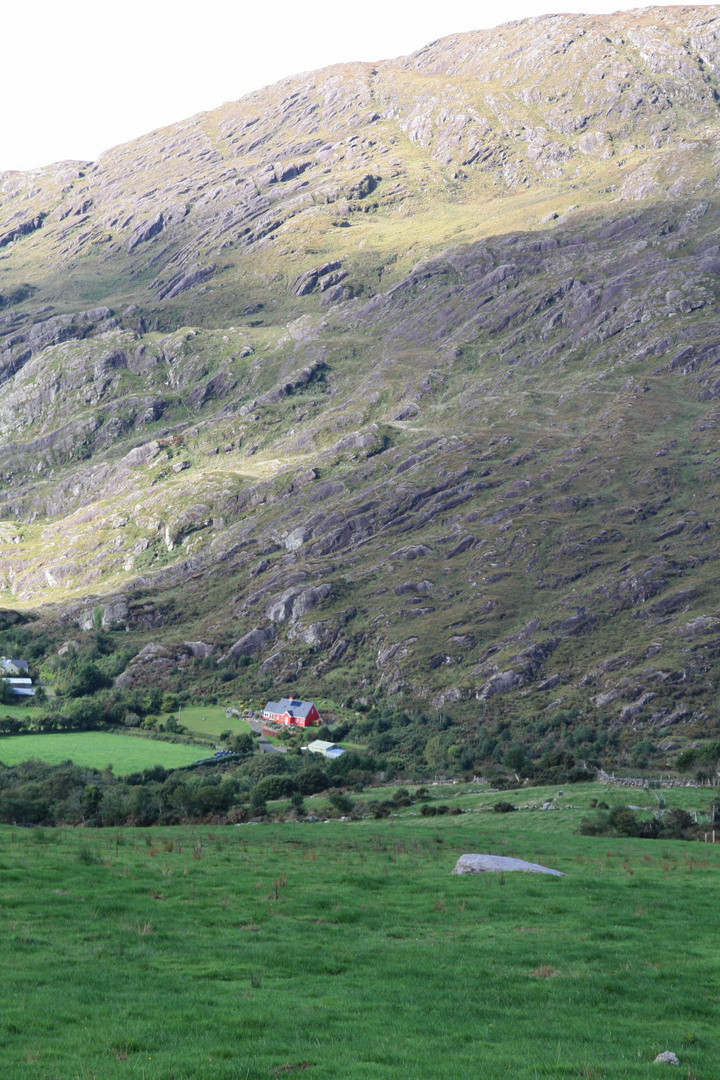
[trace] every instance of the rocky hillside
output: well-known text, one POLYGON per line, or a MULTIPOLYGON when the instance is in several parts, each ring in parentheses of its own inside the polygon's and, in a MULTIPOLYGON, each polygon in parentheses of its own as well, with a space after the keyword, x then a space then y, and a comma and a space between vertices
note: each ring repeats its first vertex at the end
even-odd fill
POLYGON ((563 727, 609 732, 663 754, 716 730, 720 643, 715 505, 720 467, 720 198, 716 173, 720 124, 720 8, 687 6, 592 16, 549 16, 443 40, 397 61, 343 66, 292 79, 85 161, 0 176, 0 604, 78 634, 100 623, 128 626, 138 654, 119 680, 127 686, 172 679, 198 650, 228 664, 251 658, 234 687, 292 686, 310 696, 370 698, 379 685, 390 700, 448 709, 480 739, 484 720, 520 733, 563 727))

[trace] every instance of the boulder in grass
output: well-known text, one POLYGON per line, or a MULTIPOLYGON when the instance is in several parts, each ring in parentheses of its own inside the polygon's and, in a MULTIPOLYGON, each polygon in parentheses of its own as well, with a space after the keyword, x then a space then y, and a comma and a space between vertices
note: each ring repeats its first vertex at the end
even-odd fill
POLYGON ((679 1065, 680 1063, 678 1058, 674 1052, 666 1051, 661 1053, 654 1059, 654 1063, 664 1063, 674 1065, 679 1065))
POLYGON ((518 871, 547 874, 555 876, 565 876, 562 872, 516 858, 506 857, 484 854, 467 854, 460 856, 452 873, 457 874, 473 873, 518 871))

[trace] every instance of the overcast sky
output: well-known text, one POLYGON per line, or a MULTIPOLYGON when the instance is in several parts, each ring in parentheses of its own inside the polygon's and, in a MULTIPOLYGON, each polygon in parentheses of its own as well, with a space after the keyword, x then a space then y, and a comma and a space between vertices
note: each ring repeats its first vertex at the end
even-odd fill
POLYGON ((100 0, 33 0, 12 4, 5 0, 2 16, 3 55, 0 71, 0 170, 33 168, 62 159, 95 159, 102 150, 161 126, 214 107, 289 75, 349 60, 373 61, 408 53, 441 36, 544 13, 550 10, 608 12, 618 9, 618 1, 590 0, 583 4, 563 3, 554 8, 551 0, 506 0, 501 4, 463 0, 383 0, 371 4, 326 0, 237 0, 233 3, 215 0, 126 0, 118 4, 100 0))

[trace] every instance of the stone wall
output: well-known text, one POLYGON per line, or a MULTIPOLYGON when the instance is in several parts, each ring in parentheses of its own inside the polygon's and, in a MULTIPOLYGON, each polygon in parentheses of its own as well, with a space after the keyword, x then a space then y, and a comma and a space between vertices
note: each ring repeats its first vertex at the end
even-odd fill
MULTIPOLYGON (((597 772, 597 780, 601 783, 618 787, 647 789, 651 787, 656 788, 679 788, 708 786, 707 784, 694 781, 677 779, 657 779, 617 777, 610 775, 600 768, 597 772)), ((714 784, 710 786, 718 786, 714 784)))

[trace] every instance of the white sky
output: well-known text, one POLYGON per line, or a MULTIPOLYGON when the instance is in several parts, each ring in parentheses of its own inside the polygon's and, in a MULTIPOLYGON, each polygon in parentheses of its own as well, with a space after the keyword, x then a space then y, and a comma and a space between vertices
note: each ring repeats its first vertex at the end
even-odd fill
MULTIPOLYGON (((578 4, 549 0, 505 0, 504 4, 478 0, 262 0, 150 0, 27 0, 21 4, 4 0, 2 18, 3 57, 0 66, 0 169, 27 169, 64 159, 94 159, 105 149, 153 129, 216 106, 289 75, 349 60, 373 61, 408 53, 439 37, 459 31, 476 29, 553 10, 607 12, 619 9, 617 1, 593 0, 578 4)), ((636 2, 623 8, 651 6, 636 2)))

